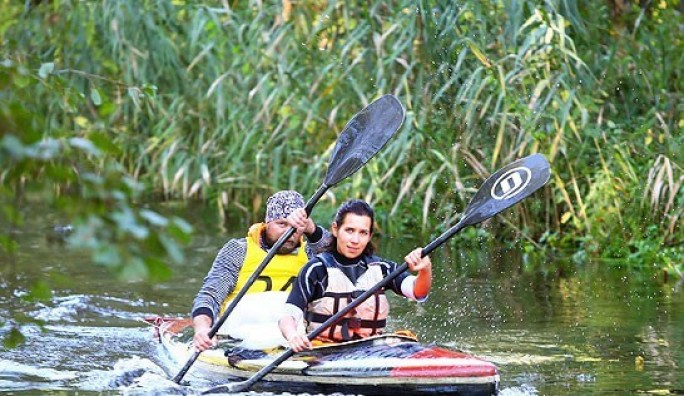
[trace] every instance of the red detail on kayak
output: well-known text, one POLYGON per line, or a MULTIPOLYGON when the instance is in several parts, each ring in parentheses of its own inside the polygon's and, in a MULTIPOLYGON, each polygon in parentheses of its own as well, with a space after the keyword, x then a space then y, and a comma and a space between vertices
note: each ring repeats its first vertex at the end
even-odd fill
POLYGON ((495 365, 489 362, 484 361, 467 354, 438 347, 434 347, 413 354, 406 359, 454 359, 454 365, 442 366, 432 365, 418 366, 416 361, 416 366, 406 367, 397 367, 391 370, 389 377, 487 377, 497 375, 497 369, 495 365), (462 365, 458 362, 462 358, 462 365))

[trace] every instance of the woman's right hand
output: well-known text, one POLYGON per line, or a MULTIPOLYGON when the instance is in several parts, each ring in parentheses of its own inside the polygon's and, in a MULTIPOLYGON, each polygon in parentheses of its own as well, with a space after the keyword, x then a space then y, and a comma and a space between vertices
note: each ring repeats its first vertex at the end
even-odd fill
POLYGON ((279 327, 283 336, 287 341, 291 349, 295 352, 300 352, 312 348, 311 342, 306 335, 299 332, 297 328, 297 322, 293 316, 285 315, 279 322, 279 327))
POLYGON ((312 349, 312 344, 306 335, 296 334, 289 339, 288 340, 291 349, 295 352, 300 352, 306 350, 312 349))

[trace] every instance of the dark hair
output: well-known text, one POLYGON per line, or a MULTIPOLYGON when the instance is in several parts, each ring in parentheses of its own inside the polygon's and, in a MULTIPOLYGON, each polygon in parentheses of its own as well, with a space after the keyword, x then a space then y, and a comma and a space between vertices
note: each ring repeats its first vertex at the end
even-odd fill
MULTIPOLYGON (((338 209, 334 221, 339 228, 342 225, 346 216, 351 213, 360 216, 365 216, 370 218, 370 232, 372 237, 375 222, 374 217, 374 211, 368 203, 362 200, 357 199, 353 199, 343 203, 338 209)), ((375 246, 371 238, 362 254, 371 255, 375 252, 375 246)), ((332 243, 329 247, 329 251, 335 251, 337 248, 337 238, 333 236, 332 239, 332 243)))

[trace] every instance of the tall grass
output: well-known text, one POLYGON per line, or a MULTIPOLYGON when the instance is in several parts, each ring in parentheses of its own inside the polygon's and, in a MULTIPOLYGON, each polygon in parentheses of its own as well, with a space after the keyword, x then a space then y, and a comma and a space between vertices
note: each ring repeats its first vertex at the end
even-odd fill
POLYGON ((166 0, 85 2, 61 0, 39 4, 30 9, 5 0, 6 11, 0 30, 3 43, 2 56, 38 72, 42 64, 55 63, 51 79, 86 96, 87 104, 56 95, 38 84, 28 110, 45 114, 44 135, 54 137, 102 133, 118 150, 115 157, 135 179, 151 186, 151 198, 203 200, 215 204, 221 215, 257 220, 267 194, 282 188, 296 188, 306 195, 313 192, 323 177, 328 156, 338 133, 356 112, 382 93, 398 94, 408 111, 405 126, 380 155, 349 181, 332 189, 321 205, 333 206, 351 195, 368 199, 378 207, 383 228, 390 233, 435 233, 455 221, 483 179, 504 164, 529 153, 543 152, 553 164, 553 182, 542 192, 506 216, 504 228, 536 247, 572 248, 590 254, 626 257, 639 252, 636 239, 652 240, 654 246, 681 246, 682 188, 682 69, 681 13, 669 1, 621 10, 620 17, 603 2, 586 9, 568 1, 492 0, 459 3, 398 0, 378 2, 283 2, 276 5, 259 1, 231 2, 170 1, 166 0), (642 202, 668 220, 644 224, 642 202))

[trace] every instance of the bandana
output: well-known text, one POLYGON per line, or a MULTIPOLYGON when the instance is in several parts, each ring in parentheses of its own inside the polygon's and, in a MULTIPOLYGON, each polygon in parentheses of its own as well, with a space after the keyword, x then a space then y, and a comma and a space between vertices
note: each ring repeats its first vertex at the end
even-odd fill
POLYGON ((295 191, 289 190, 284 191, 279 191, 267 199, 265 222, 267 223, 276 220, 286 218, 296 209, 305 207, 305 203, 302 195, 295 191))

